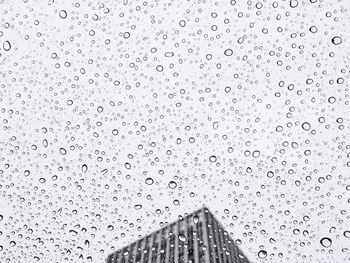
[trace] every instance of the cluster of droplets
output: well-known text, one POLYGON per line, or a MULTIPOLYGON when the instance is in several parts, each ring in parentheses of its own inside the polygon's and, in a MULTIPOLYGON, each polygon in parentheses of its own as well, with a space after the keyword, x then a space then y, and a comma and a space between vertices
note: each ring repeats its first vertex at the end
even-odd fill
MULTIPOLYGON (((349 214, 350 184, 348 177, 350 166, 349 121, 349 63, 347 31, 349 6, 346 1, 299 0, 277 1, 212 1, 182 2, 140 1, 60 2, 52 0, 35 3, 25 0, 20 3, 16 1, 0 1, 0 194, 0 262, 102 262, 110 252, 176 219, 177 215, 192 211, 205 204, 213 211, 248 257, 263 262, 346 262, 350 256, 347 246, 350 236, 349 214)), ((185 236, 178 236, 181 242, 187 241, 185 236)))

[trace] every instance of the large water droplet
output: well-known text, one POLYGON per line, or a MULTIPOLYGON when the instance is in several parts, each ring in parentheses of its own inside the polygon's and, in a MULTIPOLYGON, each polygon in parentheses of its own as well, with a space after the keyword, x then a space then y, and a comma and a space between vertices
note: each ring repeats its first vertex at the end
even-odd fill
POLYGON ((65 150, 67 149, 61 148, 59 150, 62 155, 66 155, 67 151, 65 150))
POLYGON ((263 259, 267 257, 267 252, 264 250, 260 250, 258 253, 258 257, 261 259, 263 259))
POLYGON ((148 185, 152 185, 154 182, 153 178, 148 177, 145 181, 146 184, 148 185))
POLYGON ((329 238, 327 237, 325 237, 320 240, 321 245, 327 248, 331 246, 332 244, 332 240, 329 238))
POLYGON ((170 189, 175 189, 177 187, 177 183, 174 181, 170 181, 168 185, 170 189))
POLYGON ((336 37, 333 37, 331 41, 334 45, 338 45, 342 43, 342 38, 338 36, 334 36, 336 37))
POLYGON ((290 0, 290 7, 292 8, 296 8, 298 5, 298 1, 296 0, 290 0))
POLYGON ((302 127, 305 131, 309 131, 311 127, 310 123, 306 122, 304 122, 303 124, 302 122, 302 127))
POLYGON ((3 48, 5 51, 9 51, 11 49, 11 45, 10 42, 6 40, 6 42, 5 40, 3 44, 3 48))
POLYGON ((268 171, 267 173, 267 177, 270 178, 272 178, 274 176, 274 172, 272 171, 268 171))
POLYGON ((233 54, 233 50, 231 49, 227 49, 224 51, 224 55, 227 56, 231 56, 233 54))
POLYGON ((67 12, 64 10, 60 10, 59 14, 60 18, 65 19, 67 18, 67 12))
POLYGON ((216 156, 213 155, 209 157, 209 161, 212 162, 216 162, 217 159, 216 156))

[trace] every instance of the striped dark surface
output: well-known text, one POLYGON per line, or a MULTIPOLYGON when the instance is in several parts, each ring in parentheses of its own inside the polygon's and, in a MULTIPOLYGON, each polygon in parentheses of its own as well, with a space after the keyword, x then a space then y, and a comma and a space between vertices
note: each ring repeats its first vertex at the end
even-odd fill
POLYGON ((147 236, 122 248, 108 256, 107 263, 201 263, 249 263, 249 261, 241 251, 221 225, 209 210, 208 208, 204 207, 191 214, 158 230, 147 236))

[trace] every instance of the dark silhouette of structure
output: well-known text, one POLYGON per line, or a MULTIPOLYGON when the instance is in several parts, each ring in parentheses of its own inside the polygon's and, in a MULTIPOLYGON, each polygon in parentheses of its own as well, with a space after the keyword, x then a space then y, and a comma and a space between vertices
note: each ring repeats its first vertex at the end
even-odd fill
POLYGON ((107 263, 195 263, 249 263, 248 259, 242 253, 226 231, 223 228, 206 207, 204 207, 199 210, 131 244, 113 253, 108 256, 107 263))

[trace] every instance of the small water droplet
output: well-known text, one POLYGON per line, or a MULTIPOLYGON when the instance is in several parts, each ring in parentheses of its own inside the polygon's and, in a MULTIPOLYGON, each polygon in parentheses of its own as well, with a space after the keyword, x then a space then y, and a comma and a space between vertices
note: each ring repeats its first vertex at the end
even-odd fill
POLYGON ((85 173, 87 172, 88 168, 89 167, 85 164, 83 164, 81 168, 82 172, 85 173))
POLYGON ((173 57, 174 55, 174 53, 172 52, 166 52, 165 55, 165 57, 173 57))
POLYGON ((185 242, 186 242, 187 239, 186 238, 183 234, 181 234, 178 236, 180 241, 185 242))
POLYGON ((185 27, 186 25, 186 21, 182 20, 179 22, 179 24, 181 27, 185 27))
POLYGON ((213 129, 216 130, 217 130, 219 126, 219 122, 213 122, 213 129))
POLYGON ((44 178, 40 178, 39 181, 41 183, 45 183, 46 181, 46 179, 44 178))
POLYGON ((143 207, 142 206, 141 204, 137 204, 133 207, 137 210, 139 210, 143 207))
POLYGON ((162 72, 164 68, 163 67, 162 65, 158 65, 157 64, 156 69, 158 72, 162 72))

